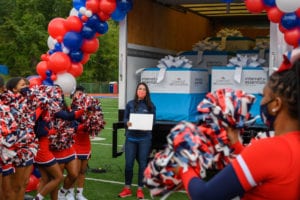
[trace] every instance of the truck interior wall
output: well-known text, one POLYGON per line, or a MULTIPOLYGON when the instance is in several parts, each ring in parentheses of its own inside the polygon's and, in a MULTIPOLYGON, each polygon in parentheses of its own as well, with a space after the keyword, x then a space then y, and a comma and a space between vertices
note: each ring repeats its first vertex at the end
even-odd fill
POLYGON ((267 36, 271 35, 270 34, 270 25, 269 20, 265 17, 259 16, 261 17, 255 18, 245 18, 241 20, 237 17, 226 18, 222 19, 214 19, 212 20, 213 28, 212 34, 214 37, 217 33, 217 32, 225 28, 234 29, 239 30, 242 34, 243 36, 248 37, 254 39, 258 37, 267 36))
POLYGON ((192 45, 206 37, 211 35, 212 28, 211 23, 208 19, 192 13, 188 12, 187 13, 175 10, 150 0, 138 0, 134 2, 133 10, 128 13, 128 43, 142 45, 164 49, 179 51, 188 50, 192 48, 192 45))

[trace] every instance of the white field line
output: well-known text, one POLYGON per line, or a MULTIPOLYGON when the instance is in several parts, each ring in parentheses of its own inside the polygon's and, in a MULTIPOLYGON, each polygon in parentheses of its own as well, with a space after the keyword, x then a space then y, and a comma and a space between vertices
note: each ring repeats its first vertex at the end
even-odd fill
MULTIPOLYGON (((113 184, 124 185, 124 182, 115 181, 102 179, 90 178, 85 178, 85 180, 93 181, 98 182, 109 183, 113 184)), ((183 190, 178 190, 180 191, 176 191, 178 192, 187 193, 183 190)), ((136 187, 139 185, 135 184, 133 184, 131 185, 136 187)))

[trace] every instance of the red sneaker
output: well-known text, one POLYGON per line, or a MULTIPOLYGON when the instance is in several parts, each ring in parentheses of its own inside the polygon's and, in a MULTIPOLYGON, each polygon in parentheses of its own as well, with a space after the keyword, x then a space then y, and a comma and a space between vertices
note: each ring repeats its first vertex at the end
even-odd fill
POLYGON ((132 196, 132 193, 130 188, 124 187, 122 191, 120 192, 118 196, 121 198, 123 198, 127 197, 132 196))
POLYGON ((142 189, 138 189, 137 192, 137 198, 140 199, 144 199, 144 194, 142 189))

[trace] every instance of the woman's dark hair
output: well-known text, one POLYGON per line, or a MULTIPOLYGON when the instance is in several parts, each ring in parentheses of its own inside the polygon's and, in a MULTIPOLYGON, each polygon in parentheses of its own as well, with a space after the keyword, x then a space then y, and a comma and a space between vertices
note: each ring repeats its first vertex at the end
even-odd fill
POLYGON ((19 82, 20 81, 24 78, 22 77, 14 77, 10 79, 9 79, 6 84, 7 91, 8 90, 13 91, 14 87, 15 89, 18 84, 19 82))
POLYGON ((146 83, 142 82, 138 84, 135 91, 134 106, 134 110, 137 110, 138 100, 137 91, 140 85, 141 85, 145 86, 146 90, 146 95, 144 100, 145 100, 147 107, 150 112, 153 111, 153 107, 150 96, 150 92, 148 87, 146 83))
POLYGON ((268 86, 271 88, 272 92, 282 97, 286 100, 286 106, 288 107, 288 111, 290 115, 294 118, 299 118, 300 112, 300 90, 299 92, 300 84, 300 72, 299 74, 300 68, 300 59, 299 59, 292 65, 291 69, 279 72, 274 72, 270 77, 268 86))

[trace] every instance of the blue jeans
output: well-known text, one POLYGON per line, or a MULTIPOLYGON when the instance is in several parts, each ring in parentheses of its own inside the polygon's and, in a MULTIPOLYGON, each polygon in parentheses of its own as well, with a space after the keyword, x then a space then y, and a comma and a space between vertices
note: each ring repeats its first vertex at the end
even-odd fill
POLYGON ((145 139, 143 136, 143 140, 132 140, 127 138, 129 137, 126 137, 125 148, 125 185, 131 185, 132 183, 133 173, 134 163, 135 159, 136 159, 139 165, 138 174, 138 185, 139 187, 143 187, 143 185, 144 171, 147 166, 149 153, 151 146, 151 140, 152 136, 150 133, 145 139))

